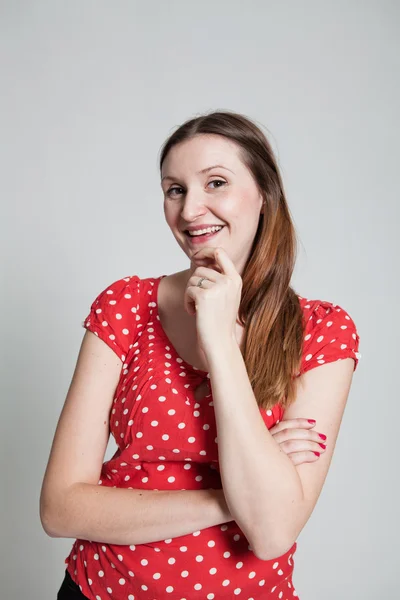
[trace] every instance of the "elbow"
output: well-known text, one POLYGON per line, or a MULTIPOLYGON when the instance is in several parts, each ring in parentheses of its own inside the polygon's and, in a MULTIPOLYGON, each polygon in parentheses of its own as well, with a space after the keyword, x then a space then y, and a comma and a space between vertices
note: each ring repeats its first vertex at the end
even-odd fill
POLYGON ((61 527, 60 520, 57 516, 57 514, 59 515, 63 512, 60 506, 54 506, 54 501, 51 502, 47 500, 45 495, 43 493, 40 498, 39 514, 42 527, 46 534, 50 537, 57 538, 62 537, 66 537, 63 532, 61 527))
POLYGON ((288 552, 291 549, 295 542, 295 540, 286 541, 285 544, 282 539, 282 542, 274 545, 272 544, 266 547, 264 546, 260 548, 255 546, 253 552, 259 560, 268 561, 278 559, 288 552))
POLYGON ((267 561, 277 559, 287 553, 293 546, 297 538, 293 533, 285 535, 285 532, 280 531, 275 534, 267 533, 263 536, 262 540, 260 540, 260 532, 256 540, 253 536, 252 548, 255 555, 259 560, 267 561))
POLYGON ((42 527, 46 534, 50 537, 61 537, 58 532, 53 519, 48 511, 44 511, 40 506, 40 519, 42 527))
POLYGON ((52 523, 48 518, 41 515, 40 518, 42 526, 43 529, 48 536, 54 538, 63 537, 58 534, 58 533, 52 523))
POLYGON ((267 531, 259 525, 251 530, 247 529, 247 533, 244 525, 239 524, 239 525, 249 541, 251 549, 256 557, 260 560, 267 561, 277 559, 283 555, 292 547, 296 538, 291 531, 290 533, 281 530, 275 531, 267 531))

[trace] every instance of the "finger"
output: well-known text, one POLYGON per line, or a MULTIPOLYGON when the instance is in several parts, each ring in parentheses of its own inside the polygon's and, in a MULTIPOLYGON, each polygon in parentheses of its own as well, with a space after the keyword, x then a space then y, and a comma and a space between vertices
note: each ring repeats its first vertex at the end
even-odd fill
POLYGON ((197 263, 197 262, 213 260, 215 262, 216 266, 220 268, 222 273, 229 276, 233 278, 239 275, 237 271, 235 266, 224 248, 220 247, 205 247, 202 248, 192 256, 192 260, 197 263))
POLYGON ((294 465, 296 466, 300 464, 306 463, 310 463, 315 462, 319 460, 319 456, 310 451, 305 451, 303 452, 296 452, 288 454, 288 456, 294 465))
POLYGON ((321 442, 314 441, 310 440, 304 440, 290 439, 279 444, 281 449, 287 454, 294 452, 317 452, 321 454, 326 451, 326 445, 321 442))
POLYGON ((221 275, 219 272, 212 268, 201 266, 202 267, 197 267, 188 282, 188 286, 191 280, 195 282, 190 285, 197 285, 198 277, 205 277, 211 281, 215 283, 220 279, 221 275))
POLYGON ((210 283, 217 283, 217 278, 221 275, 212 269, 204 267, 197 267, 195 271, 188 281, 184 292, 183 301, 184 308, 187 313, 192 316, 196 314, 197 310, 197 302, 199 295, 201 289, 198 284, 200 280, 199 277, 205 277, 207 281, 203 281, 201 286, 203 289, 210 287, 210 283))
POLYGON ((233 279, 239 276, 236 268, 225 249, 222 247, 217 247, 215 251, 215 256, 217 260, 218 265, 222 267, 223 273, 233 278, 233 279))
POLYGON ((194 254, 193 254, 191 258, 194 263, 205 266, 208 265, 213 265, 218 266, 218 262, 215 253, 216 247, 203 247, 194 254))
POLYGON ((317 424, 314 422, 311 423, 307 418, 296 418, 294 419, 282 420, 271 428, 269 431, 272 432, 272 431, 276 432, 280 431, 284 429, 297 428, 301 427, 307 429, 312 429, 317 424))
POLYGON ((184 294, 183 301, 184 308, 187 313, 191 316, 195 315, 197 311, 197 291, 195 285, 190 285, 192 286, 187 286, 184 294))
POLYGON ((309 430, 302 428, 292 429, 288 428, 276 432, 272 432, 272 435, 275 441, 279 444, 289 440, 306 440, 319 443, 323 442, 326 443, 326 436, 322 435, 321 437, 320 433, 313 430, 309 430))

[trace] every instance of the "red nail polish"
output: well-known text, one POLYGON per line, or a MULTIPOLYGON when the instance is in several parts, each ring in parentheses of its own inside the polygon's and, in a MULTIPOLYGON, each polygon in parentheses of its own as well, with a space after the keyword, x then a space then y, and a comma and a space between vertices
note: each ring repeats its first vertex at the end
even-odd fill
POLYGON ((320 437, 325 440, 327 439, 327 436, 323 434, 319 434, 320 437))
POLYGON ((326 449, 326 445, 322 443, 317 443, 324 449, 326 449))
POLYGON ((318 456, 320 456, 320 453, 315 451, 314 450, 314 454, 318 456))
POLYGON ((308 419, 308 422, 311 423, 316 423, 316 421, 312 419, 308 419))

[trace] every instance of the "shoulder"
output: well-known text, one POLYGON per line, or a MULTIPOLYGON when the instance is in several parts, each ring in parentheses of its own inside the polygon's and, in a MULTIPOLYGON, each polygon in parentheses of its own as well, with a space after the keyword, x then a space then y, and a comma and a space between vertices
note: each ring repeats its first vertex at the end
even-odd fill
POLYGON ((116 280, 110 283, 99 292, 92 304, 99 305, 103 305, 106 307, 115 307, 118 305, 123 304, 132 305, 132 300, 137 301, 141 299, 146 299, 146 295, 154 286, 154 284, 158 277, 149 277, 143 278, 135 274, 134 274, 116 280))
POLYGON ((349 357, 354 358, 354 370, 356 369, 361 355, 358 350, 360 338, 356 324, 354 320, 344 307, 327 300, 305 298, 298 295, 299 300, 303 313, 304 331, 302 364, 300 374, 318 365, 349 357))
POLYGON ((134 274, 113 281, 103 288, 96 296, 91 304, 89 313, 81 324, 84 328, 91 331, 106 342, 119 356, 124 361, 133 342, 145 322, 151 307, 152 298, 151 293, 157 278, 151 277, 143 278, 134 274))

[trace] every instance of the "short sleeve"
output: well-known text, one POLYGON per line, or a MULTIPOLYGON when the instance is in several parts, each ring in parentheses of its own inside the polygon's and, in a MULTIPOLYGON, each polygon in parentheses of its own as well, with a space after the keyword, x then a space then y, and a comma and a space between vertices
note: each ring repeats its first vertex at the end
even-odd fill
POLYGON ((354 359, 354 372, 362 355, 359 352, 359 336, 355 323, 349 314, 341 307, 326 301, 308 301, 305 307, 305 316, 306 322, 305 326, 302 363, 299 375, 323 364, 350 357, 354 359))
POLYGON ((140 298, 140 278, 134 275, 117 280, 105 288, 95 299, 91 305, 90 312, 82 323, 83 327, 92 332, 105 342, 118 356, 123 363, 126 359, 130 345, 134 343, 137 327, 137 320, 140 298))

